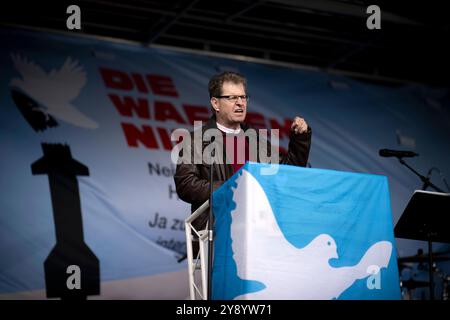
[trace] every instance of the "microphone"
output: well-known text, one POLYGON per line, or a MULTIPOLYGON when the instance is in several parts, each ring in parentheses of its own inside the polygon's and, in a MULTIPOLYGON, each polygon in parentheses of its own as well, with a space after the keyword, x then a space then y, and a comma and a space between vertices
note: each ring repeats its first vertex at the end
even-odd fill
POLYGON ((420 155, 412 151, 404 151, 396 150, 384 149, 380 149, 379 151, 379 155, 382 157, 395 157, 399 158, 408 157, 414 157, 420 155))

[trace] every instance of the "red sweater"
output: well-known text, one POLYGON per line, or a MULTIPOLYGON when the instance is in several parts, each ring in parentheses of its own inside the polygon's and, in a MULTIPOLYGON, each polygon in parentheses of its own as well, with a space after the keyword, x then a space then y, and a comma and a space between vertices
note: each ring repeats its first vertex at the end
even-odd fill
POLYGON ((222 132, 223 136, 224 146, 224 151, 227 159, 231 160, 231 164, 233 167, 233 173, 237 172, 250 158, 249 153, 249 149, 248 140, 243 136, 239 136, 232 134, 227 134, 224 132, 222 132), (240 154, 238 158, 238 150, 242 150, 242 146, 245 142, 245 154, 240 154), (231 155, 234 155, 233 159, 230 159, 231 155))

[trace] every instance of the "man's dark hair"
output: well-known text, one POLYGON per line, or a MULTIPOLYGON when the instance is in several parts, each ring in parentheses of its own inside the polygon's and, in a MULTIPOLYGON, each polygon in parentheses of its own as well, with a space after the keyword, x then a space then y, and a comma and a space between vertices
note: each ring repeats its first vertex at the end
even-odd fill
POLYGON ((215 75, 210 79, 208 87, 210 96, 210 98, 219 96, 222 94, 221 89, 222 91, 222 86, 224 82, 231 82, 235 84, 243 84, 245 91, 246 89, 246 78, 242 75, 238 73, 229 71, 225 71, 220 74, 215 75))

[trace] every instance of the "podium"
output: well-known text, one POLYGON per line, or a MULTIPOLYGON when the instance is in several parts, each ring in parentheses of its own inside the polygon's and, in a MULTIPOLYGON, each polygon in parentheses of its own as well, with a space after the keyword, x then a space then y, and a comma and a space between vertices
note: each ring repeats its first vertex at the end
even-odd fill
MULTIPOLYGON (((386 176, 363 174, 280 165, 274 170, 269 169, 267 164, 247 163, 217 190, 213 193, 214 229, 214 241, 211 298, 219 300, 242 299, 246 300, 301 299, 401 299, 388 185, 386 176)), ((186 220, 186 228, 188 263, 191 299, 207 299, 207 230, 192 230, 192 223, 200 214, 208 209, 209 203, 205 202, 197 211, 186 220), (192 241, 200 241, 199 257, 193 257, 192 241)))
POLYGON ((450 243, 450 234, 449 230, 450 224, 450 194, 446 193, 416 190, 410 200, 400 219, 395 227, 394 231, 395 237, 400 238, 427 241, 428 245, 429 280, 430 292, 430 299, 434 299, 433 262, 433 257, 432 242, 439 242, 450 243))

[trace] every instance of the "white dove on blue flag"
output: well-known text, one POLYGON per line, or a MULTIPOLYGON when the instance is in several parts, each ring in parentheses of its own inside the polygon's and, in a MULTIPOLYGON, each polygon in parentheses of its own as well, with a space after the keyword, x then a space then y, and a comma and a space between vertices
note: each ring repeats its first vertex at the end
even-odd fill
POLYGON ((236 180, 237 186, 233 191, 233 200, 237 206, 231 212, 232 221, 230 226, 233 256, 236 263, 238 276, 242 279, 262 282, 265 287, 261 290, 241 295, 234 299, 336 299, 357 280, 369 277, 374 266, 378 271, 388 266, 392 251, 392 244, 388 241, 379 241, 373 244, 361 257, 356 265, 341 267, 334 267, 329 264, 330 259, 339 259, 338 248, 334 239, 329 234, 319 234, 308 244, 302 248, 297 248, 287 240, 279 227, 266 194, 256 179, 247 170, 243 170, 236 180), (251 227, 244 230, 246 224, 251 227))

